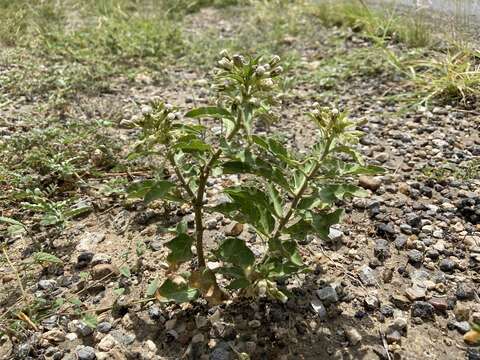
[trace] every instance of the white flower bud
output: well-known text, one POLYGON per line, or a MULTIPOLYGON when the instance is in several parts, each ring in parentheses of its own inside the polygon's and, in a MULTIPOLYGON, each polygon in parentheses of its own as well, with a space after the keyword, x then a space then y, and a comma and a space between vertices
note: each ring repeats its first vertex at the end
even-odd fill
POLYGON ((337 108, 333 108, 331 111, 331 113, 335 116, 339 114, 339 110, 337 108))
POLYGON ((244 60, 243 56, 239 55, 240 54, 236 54, 232 57, 234 65, 238 67, 242 67, 244 64, 244 60))
POLYGON ((312 112, 312 115, 316 117, 320 115, 320 111, 318 109, 314 109, 312 112))
POLYGON ((271 75, 273 76, 277 76, 281 74, 283 71, 283 67, 279 66, 277 67, 276 67, 271 71, 271 75))
POLYGON ((165 109, 169 111, 173 109, 173 105, 169 103, 165 103, 164 106, 165 109))
POLYGON ((224 68, 222 69, 228 70, 232 69, 233 65, 231 61, 228 59, 224 57, 218 63, 219 67, 224 68))
POLYGON ((277 55, 273 55, 270 61, 271 62, 269 62, 272 67, 279 63, 281 60, 279 56, 277 55))
POLYGON ((259 77, 263 76, 265 73, 266 69, 262 66, 258 66, 256 70, 255 71, 255 75, 259 77))
POLYGON ((148 105, 144 105, 141 107, 141 111, 143 115, 146 115, 151 113, 152 111, 152 107, 148 105))
POLYGON ((317 102, 316 102, 311 105, 316 108, 317 108, 321 105, 317 102))
POLYGON ((269 71, 271 68, 270 64, 267 63, 262 66, 264 67, 266 71, 269 71))
POLYGON ((261 81, 261 85, 264 87, 270 88, 274 86, 274 83, 272 79, 270 78, 266 78, 261 81))
POLYGON ((167 119, 171 121, 175 119, 175 117, 176 117, 174 113, 168 113, 167 118, 167 119))

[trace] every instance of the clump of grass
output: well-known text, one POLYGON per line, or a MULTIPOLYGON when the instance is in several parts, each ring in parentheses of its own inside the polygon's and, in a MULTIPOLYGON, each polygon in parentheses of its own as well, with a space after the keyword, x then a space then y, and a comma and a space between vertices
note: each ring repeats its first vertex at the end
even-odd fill
POLYGON ((444 103, 456 103, 460 102, 466 106, 469 102, 474 103, 480 98, 480 51, 473 51, 463 50, 452 54, 451 53, 443 54, 421 60, 415 60, 404 65, 409 69, 409 77, 415 88, 415 96, 420 99, 420 103, 427 104, 431 101, 438 101, 444 103))
POLYGON ((402 16, 396 8, 383 8, 379 10, 372 7, 368 7, 363 0, 340 0, 331 2, 322 2, 312 7, 312 13, 320 19, 324 25, 329 26, 347 27, 355 31, 363 34, 374 42, 382 44, 389 43, 402 43, 409 47, 424 47, 432 43, 431 30, 424 18, 423 9, 417 9, 407 16, 402 16))

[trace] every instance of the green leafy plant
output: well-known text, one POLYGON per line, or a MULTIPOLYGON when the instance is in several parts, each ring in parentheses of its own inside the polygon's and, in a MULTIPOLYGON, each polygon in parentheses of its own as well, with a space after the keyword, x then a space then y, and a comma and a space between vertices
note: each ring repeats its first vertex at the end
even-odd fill
POLYGON ((36 213, 40 214, 40 225, 45 226, 54 226, 63 229, 67 224, 68 220, 85 213, 91 210, 90 205, 74 204, 73 199, 69 199, 60 201, 53 201, 48 198, 48 194, 38 189, 32 190, 27 190, 26 195, 30 200, 32 202, 24 202, 23 207, 36 213))
POLYGON ((161 102, 155 102, 139 124, 142 129, 139 142, 132 157, 141 155, 158 156, 163 159, 163 166, 155 178, 132 184, 128 190, 131 196, 143 198, 147 204, 159 199, 178 202, 189 205, 194 213, 195 231, 192 235, 183 221, 174 229, 175 237, 166 244, 170 252, 167 259, 173 272, 179 270, 182 264, 196 258, 196 265, 193 272, 167 279, 157 290, 157 298, 180 302, 193 300, 200 292, 210 303, 217 303, 227 298, 227 293, 216 284, 219 275, 228 280, 228 288, 249 296, 269 296, 286 302, 287 296, 277 286, 277 280, 306 270, 297 243, 311 233, 327 240, 330 226, 340 221, 342 212, 335 204, 351 196, 365 196, 364 191, 349 183, 356 175, 378 173, 381 168, 365 165, 361 157, 352 147, 359 135, 346 113, 316 104, 308 115, 317 127, 318 139, 308 153, 296 152, 271 135, 255 135, 255 124, 266 119, 271 120, 278 116, 276 94, 278 79, 283 72, 278 55, 266 62, 260 57, 231 56, 223 50, 215 75, 216 105, 192 109, 186 113, 185 118, 199 121, 180 121, 177 109, 161 102), (228 237, 207 255, 204 243, 204 218, 206 210, 218 213, 238 222, 252 227, 262 242, 264 253, 262 259, 257 259, 245 241, 238 237, 228 237), (209 179, 227 174, 239 174, 243 180, 242 185, 227 188, 223 190, 230 201, 218 204, 206 196, 209 179), (206 257, 221 261, 222 266, 214 270, 207 268, 206 257), (219 133, 214 126, 212 120, 223 125, 219 133))

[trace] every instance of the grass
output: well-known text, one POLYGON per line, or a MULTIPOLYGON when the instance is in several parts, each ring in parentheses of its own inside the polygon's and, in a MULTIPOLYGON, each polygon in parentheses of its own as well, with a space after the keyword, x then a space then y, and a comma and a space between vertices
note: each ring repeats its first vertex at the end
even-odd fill
POLYGON ((360 33, 376 43, 384 44, 389 43, 400 43, 410 47, 425 47, 431 45, 433 40, 431 35, 432 31, 428 23, 425 19, 422 9, 412 11, 406 16, 398 11, 394 4, 383 4, 381 10, 374 7, 367 7, 362 0, 339 0, 337 1, 324 1, 312 7, 312 13, 319 18, 324 25, 350 28, 355 32, 360 33))

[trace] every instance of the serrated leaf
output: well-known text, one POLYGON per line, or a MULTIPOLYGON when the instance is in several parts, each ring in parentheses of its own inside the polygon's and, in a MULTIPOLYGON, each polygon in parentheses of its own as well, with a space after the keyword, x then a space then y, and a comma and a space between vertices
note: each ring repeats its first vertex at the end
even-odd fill
POLYGON ((171 188, 175 186, 175 184, 171 182, 165 180, 161 180, 154 183, 147 193, 144 196, 144 202, 147 204, 158 199, 162 199, 163 198, 167 195, 171 188))
POLYGON ((159 287, 159 283, 158 279, 155 279, 149 283, 147 287, 146 293, 147 297, 152 297, 155 293, 159 287))
POLYGON ((255 258, 253 253, 247 246, 243 240, 236 238, 227 238, 219 247, 216 251, 216 254, 222 261, 245 268, 254 264, 255 258))
POLYGON ((190 111, 185 114, 185 116, 190 118, 205 117, 226 118, 232 118, 232 117, 231 113, 227 110, 221 107, 200 107, 202 108, 197 108, 190 111))
POLYGON ((157 292, 161 300, 163 298, 170 301, 174 301, 178 303, 182 303, 189 302, 195 300, 198 296, 198 290, 190 287, 184 280, 183 282, 179 281, 175 282, 171 279, 167 279, 158 289, 157 292))
POLYGON ((171 252, 167 257, 167 261, 172 265, 176 265, 184 262, 189 260, 194 256, 191 250, 192 244, 193 246, 194 239, 185 233, 180 233, 173 239, 165 244, 167 248, 169 248, 171 252))
POLYGON ((59 258, 54 255, 44 252, 37 252, 33 254, 33 258, 35 262, 43 265, 46 264, 63 264, 63 261, 59 258))

